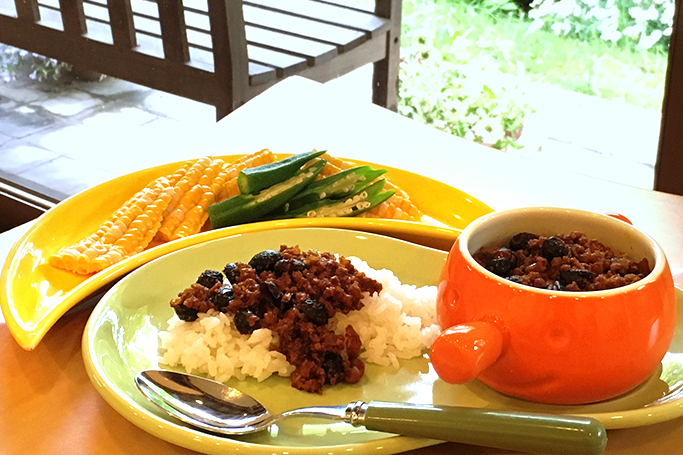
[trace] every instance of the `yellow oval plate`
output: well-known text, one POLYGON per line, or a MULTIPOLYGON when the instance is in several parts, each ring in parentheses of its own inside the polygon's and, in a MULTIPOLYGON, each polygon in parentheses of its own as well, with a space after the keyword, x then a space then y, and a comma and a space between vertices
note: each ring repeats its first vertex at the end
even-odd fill
MULTIPOLYGON (((262 455, 279 454, 384 454, 401 452, 437 443, 436 441, 394 436, 340 423, 302 419, 287 420, 267 431, 245 437, 222 437, 197 431, 172 418, 147 401, 135 386, 134 376, 141 369, 158 367, 159 331, 166 330, 168 319, 174 314, 168 303, 206 268, 222 269, 225 263, 232 261, 247 261, 255 252, 288 244, 359 257, 375 268, 389 268, 406 284, 435 286, 446 257, 445 252, 366 232, 324 228, 302 228, 251 232, 199 244, 167 255, 145 265, 124 278, 108 291, 95 308, 85 329, 82 346, 86 369, 96 389, 115 410, 143 430, 172 443, 197 451, 215 454, 241 453, 262 455)), ((438 379, 425 356, 402 362, 399 370, 367 364, 365 377, 357 384, 343 384, 326 388, 322 395, 309 394, 292 388, 287 378, 271 377, 260 383, 251 379, 242 381, 230 380, 228 384, 254 397, 274 414, 301 406, 343 405, 358 400, 374 400, 449 405, 520 411, 586 415, 596 418, 608 428, 626 428, 656 423, 683 415, 683 323, 679 317, 673 342, 659 370, 632 392, 612 400, 584 406, 554 406, 532 403, 505 396, 476 381, 463 385, 449 385, 438 379)), ((683 293, 678 290, 678 307, 683 306, 683 293)))
MULTIPOLYGON (((462 228, 478 217, 491 211, 490 207, 461 191, 437 181, 405 171, 377 164, 355 161, 359 164, 368 164, 375 168, 388 169, 387 177, 410 195, 412 201, 425 214, 425 222, 442 225, 441 229, 425 231, 426 226, 421 223, 375 219, 353 218, 303 219, 258 223, 206 232, 154 247, 91 276, 78 275, 49 266, 45 259, 65 246, 74 244, 92 233, 120 207, 128 198, 155 178, 171 173, 179 167, 179 162, 167 164, 126 175, 101 184, 71 197, 44 214, 15 244, 10 252, 0 275, 0 304, 6 323, 15 340, 26 350, 34 349, 45 334, 64 313, 88 296, 104 286, 150 260, 180 249, 215 238, 256 229, 262 230, 304 226, 324 226, 364 230, 383 233, 441 248, 448 248, 462 228)), ((235 161, 240 155, 224 156, 227 162, 235 161)))

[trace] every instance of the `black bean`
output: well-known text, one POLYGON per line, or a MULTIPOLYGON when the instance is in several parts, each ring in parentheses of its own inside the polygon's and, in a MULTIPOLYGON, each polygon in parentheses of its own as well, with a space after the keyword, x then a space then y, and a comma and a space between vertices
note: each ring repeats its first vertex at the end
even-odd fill
POLYGON ((588 285, 592 281, 594 277, 594 273, 589 270, 579 269, 571 269, 567 270, 561 270, 559 278, 560 283, 565 287, 570 284, 574 282, 578 285, 580 289, 585 289, 588 285))
POLYGON ((506 277, 506 279, 512 282, 523 284, 522 281, 522 277, 518 275, 513 275, 506 277))
POLYGON ((529 240, 538 239, 538 235, 526 232, 521 232, 512 237, 509 243, 509 248, 514 251, 528 248, 528 244, 529 240))
POLYGON ((541 249, 541 253, 543 257, 549 261, 556 257, 562 257, 568 255, 570 251, 569 246, 565 244, 565 242, 559 238, 554 236, 551 236, 543 242, 541 249))
POLYGON ((273 269, 274 273, 278 276, 280 276, 285 273, 289 271, 289 261, 285 260, 286 259, 282 259, 278 261, 274 265, 273 269))
POLYGON ((299 305, 299 311, 305 316, 307 320, 318 326, 321 326, 327 324, 329 317, 327 310, 323 304, 319 302, 315 301, 311 299, 306 299, 303 303, 299 305))
POLYGON ((216 307, 219 311, 228 306, 230 302, 234 299, 234 295, 232 285, 227 284, 220 287, 216 293, 212 295, 209 299, 216 307))
POLYGON ((273 250, 265 250, 260 252, 253 256, 251 260, 249 261, 249 265, 259 274, 266 270, 273 270, 274 266, 278 261, 282 259, 282 255, 279 251, 273 250))
POLYGON ((238 310, 234 317, 234 322, 235 326, 239 333, 244 334, 250 334, 261 326, 260 322, 260 318, 246 308, 241 308, 243 309, 238 310))
POLYGON ((283 293, 280 300, 278 301, 277 306, 283 313, 292 308, 294 303, 292 293, 283 293))
POLYGON ((282 297, 282 292, 276 283, 271 281, 266 281, 261 284, 260 289, 262 296, 266 296, 275 306, 279 306, 278 304, 282 297))
POLYGON ((239 276, 239 270, 237 264, 232 262, 225 265, 223 272, 226 278, 233 284, 237 283, 239 276))
POLYGON ((248 310, 249 311, 259 318, 262 318, 265 314, 266 312, 272 308, 270 305, 263 301, 260 301, 252 305, 247 308, 248 310))
POLYGON ((502 257, 497 258, 492 258, 488 263, 486 268, 493 273, 501 277, 507 277, 515 267, 515 263, 508 258, 502 257))
POLYGON ((287 272, 291 273, 295 271, 303 271, 306 267, 305 263, 297 259, 292 259, 288 260, 284 259, 281 259, 274 264, 273 271, 279 276, 287 272))
POLYGON ((190 322, 198 319, 198 312, 196 309, 190 308, 181 303, 181 304, 175 306, 174 309, 179 319, 190 322))
POLYGON ((324 354, 323 360, 321 365, 325 372, 327 382, 334 384, 344 377, 344 367, 343 360, 340 354, 330 351, 326 351, 324 354))
POLYGON ((296 271, 302 271, 306 269, 306 265, 303 261, 296 259, 292 259, 290 262, 290 267, 289 269, 290 273, 296 271))
POLYGON ((486 268, 498 276, 505 277, 509 275, 515 267, 517 263, 517 258, 513 252, 506 248, 501 248, 488 258, 486 268))
POLYGON ((208 269, 201 273, 196 282, 201 285, 209 289, 213 287, 217 283, 223 283, 223 275, 220 271, 208 269))

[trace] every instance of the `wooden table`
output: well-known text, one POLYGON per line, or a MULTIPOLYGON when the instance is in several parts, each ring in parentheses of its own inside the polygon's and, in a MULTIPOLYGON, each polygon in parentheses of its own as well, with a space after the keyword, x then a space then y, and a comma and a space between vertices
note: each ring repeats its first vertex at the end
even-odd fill
MULTIPOLYGON (((325 86, 299 78, 291 78, 262 94, 218 123, 207 138, 197 140, 202 154, 248 153, 266 147, 278 153, 298 153, 312 148, 327 149, 333 155, 381 163, 426 175, 461 189, 497 209, 536 205, 548 205, 578 208, 601 212, 620 212, 661 243, 669 258, 677 284, 683 287, 683 197, 638 189, 581 176, 514 158, 504 153, 478 146, 420 125, 369 103, 343 99, 325 86)), ((129 454, 150 453, 183 454, 192 452, 157 439, 134 426, 114 411, 92 387, 84 369, 80 348, 82 333, 95 299, 82 304, 62 317, 33 352, 25 352, 15 342, 0 318, 0 454, 129 454)), ((606 455, 640 454, 657 455, 683 454, 683 418, 635 429, 609 431, 606 455)), ((508 452, 448 443, 412 452, 416 454, 500 454, 508 452)), ((0 235, 0 258, 4 258, 13 242, 29 226, 25 225, 0 235)), ((187 155, 197 156, 197 148, 187 155)))

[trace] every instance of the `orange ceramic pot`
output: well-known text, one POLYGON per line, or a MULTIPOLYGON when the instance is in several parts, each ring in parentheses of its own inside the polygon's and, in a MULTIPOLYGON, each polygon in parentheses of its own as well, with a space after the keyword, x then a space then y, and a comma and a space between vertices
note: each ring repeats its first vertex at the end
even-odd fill
POLYGON ((430 358, 438 375, 449 383, 463 383, 476 378, 500 392, 528 400, 557 404, 576 404, 603 401, 627 392, 642 382, 655 371, 671 343, 675 325, 676 299, 672 276, 664 252, 655 241, 629 224, 609 216, 582 211, 557 208, 525 208, 491 213, 471 223, 462 233, 450 251, 438 286, 437 313, 442 333, 433 345, 430 358), (648 259, 652 272, 642 280, 620 288, 601 291, 576 292, 539 289, 514 283, 489 272, 471 257, 481 248, 505 246, 515 233, 528 232, 543 235, 567 234, 573 231, 579 231, 633 260, 648 259))

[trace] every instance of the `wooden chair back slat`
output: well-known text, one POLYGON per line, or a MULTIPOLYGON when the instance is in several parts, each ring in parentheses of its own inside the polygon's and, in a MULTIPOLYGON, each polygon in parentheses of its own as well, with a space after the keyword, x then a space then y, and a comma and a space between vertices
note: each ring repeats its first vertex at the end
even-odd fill
POLYGON ((376 2, 375 9, 376 16, 389 19, 391 25, 386 38, 386 45, 387 51, 385 59, 373 63, 373 85, 382 84, 385 89, 373 91, 373 103, 384 106, 392 110, 396 111, 398 106, 398 94, 399 76, 398 71, 400 59, 400 39, 402 8, 402 0, 385 0, 376 2))
POLYGON ((247 44, 245 34, 245 26, 242 13, 242 3, 234 0, 208 0, 208 11, 210 22, 214 64, 214 70, 219 90, 226 95, 222 106, 216 106, 218 119, 221 114, 225 115, 238 107, 246 100, 244 98, 249 86, 247 44))
POLYGON ((250 61, 275 68, 278 76, 282 78, 293 75, 308 67, 306 59, 300 57, 278 52, 257 46, 249 45, 247 47, 248 56, 250 61))
POLYGON ((133 14, 130 0, 108 0, 107 7, 109 14, 112 37, 115 46, 120 48, 131 49, 137 46, 137 43, 133 19, 133 14))
POLYGON ((183 5, 182 0, 159 0, 157 3, 159 10, 159 17, 165 58, 176 63, 185 63, 190 60, 186 30, 183 5))
POLYGON ((373 99, 381 105, 395 108, 397 91, 398 45, 401 0, 376 0, 376 12, 350 7, 341 0, 0 0, 16 6, 17 14, 0 11, 0 42, 60 60, 81 68, 105 74, 216 106, 218 120, 228 114, 278 81, 293 74, 324 82, 374 62, 373 99))
POLYGON ((274 31, 279 31, 306 38, 335 45, 341 52, 345 52, 361 44, 366 41, 366 36, 363 32, 287 14, 282 12, 274 11, 248 5, 243 5, 245 23, 274 31))
POLYGON ((17 13, 17 17, 24 20, 28 20, 32 22, 38 22, 40 19, 40 14, 38 6, 37 0, 15 0, 15 5, 17 13))
POLYGON ((257 27, 247 25, 245 28, 246 38, 248 43, 254 45, 296 56, 306 58, 310 66, 320 64, 330 60, 338 54, 337 48, 333 45, 310 40, 257 27))
POLYGON ((285 12, 289 14, 322 22, 365 32, 373 37, 377 36, 387 31, 388 25, 383 21, 371 13, 314 0, 244 0, 244 3, 249 5, 263 8, 274 11, 285 12))
POLYGON ((255 85, 264 84, 271 81, 275 80, 277 76, 275 69, 267 66, 261 65, 257 63, 249 62, 249 80, 250 85, 255 85))
POLYGON ((62 20, 64 32, 68 35, 81 37, 87 33, 87 29, 82 0, 59 0, 62 20))

